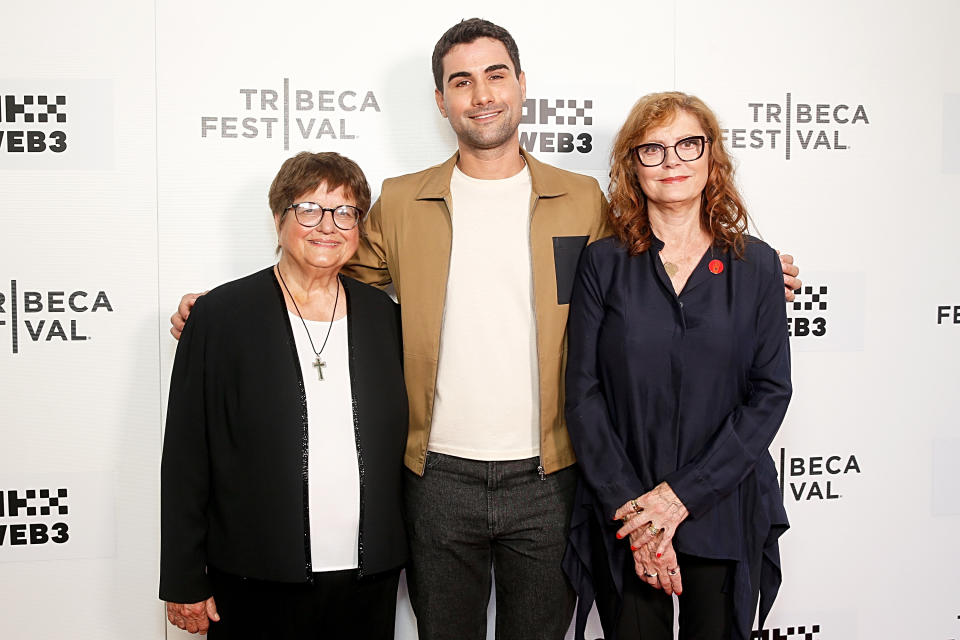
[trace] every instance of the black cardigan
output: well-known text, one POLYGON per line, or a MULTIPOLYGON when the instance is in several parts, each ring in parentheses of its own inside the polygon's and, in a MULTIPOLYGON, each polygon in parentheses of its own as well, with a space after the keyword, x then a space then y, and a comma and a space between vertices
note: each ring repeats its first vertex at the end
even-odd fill
MULTIPOLYGON (((311 577, 307 474, 308 446, 323 446, 307 442, 307 412, 302 376, 284 297, 271 267, 216 288, 196 302, 179 344, 172 373, 161 469, 161 560, 160 599, 189 604, 213 595, 206 571, 208 565, 239 576, 285 582, 305 582, 311 577)), ((407 431, 407 401, 403 379, 399 308, 383 292, 343 276, 348 310, 349 356, 360 479, 359 574, 371 574, 400 566, 406 561, 407 547, 401 507, 402 461, 407 431)))

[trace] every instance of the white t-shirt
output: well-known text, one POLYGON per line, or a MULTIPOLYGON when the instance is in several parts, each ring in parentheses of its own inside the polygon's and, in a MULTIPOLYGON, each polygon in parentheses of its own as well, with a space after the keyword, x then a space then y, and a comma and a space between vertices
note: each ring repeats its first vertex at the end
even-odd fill
POLYGON ((440 347, 435 403, 428 450, 475 460, 514 460, 539 456, 539 394, 530 238, 531 178, 527 168, 507 179, 485 180, 471 178, 455 167, 451 182, 452 243, 440 347))
MULTIPOLYGON (((296 343, 306 393, 308 424, 308 485, 311 559, 313 571, 330 571, 357 568, 359 557, 358 543, 360 508, 359 472, 349 367, 347 318, 334 321, 321 357, 325 363, 322 382, 314 365, 316 357, 299 316, 290 312, 290 320, 296 343)), ((314 344, 319 350, 327 333, 329 322, 305 320, 314 344)))

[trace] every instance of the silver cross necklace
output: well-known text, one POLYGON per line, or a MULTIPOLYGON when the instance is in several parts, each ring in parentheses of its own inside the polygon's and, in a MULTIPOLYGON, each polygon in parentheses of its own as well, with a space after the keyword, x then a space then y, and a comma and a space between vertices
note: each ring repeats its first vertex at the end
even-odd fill
POLYGON ((313 365, 317 369, 320 382, 324 380, 323 369, 326 365, 325 361, 321 356, 331 332, 338 302, 340 285, 338 274, 337 279, 337 286, 335 298, 327 333, 319 351, 315 347, 310 332, 300 311, 294 297, 287 286, 279 268, 279 263, 276 267, 282 284, 293 303, 299 317, 307 334, 310 345, 315 354, 316 358, 313 365))

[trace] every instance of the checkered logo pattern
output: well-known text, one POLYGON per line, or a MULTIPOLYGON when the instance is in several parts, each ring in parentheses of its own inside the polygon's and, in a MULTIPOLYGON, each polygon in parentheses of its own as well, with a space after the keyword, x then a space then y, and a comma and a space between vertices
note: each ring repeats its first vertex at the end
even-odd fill
POLYGON ((799 289, 794 290, 795 296, 795 300, 793 306, 793 311, 823 311, 827 309, 827 303, 826 298, 828 291, 828 286, 822 285, 817 287, 811 286, 805 286, 799 289))
MULTIPOLYGON (((582 106, 577 106, 578 100, 566 100, 566 108, 573 111, 575 115, 566 115, 566 124, 571 125, 578 124, 578 120, 585 126, 592 126, 592 116, 586 115, 587 111, 592 109, 592 100, 584 100, 582 106)), ((563 116, 557 117, 557 124, 563 124, 563 116)), ((564 101, 558 100, 558 107, 564 101)))
POLYGON ((46 123, 50 122, 63 123, 67 121, 67 115, 64 109, 66 105, 66 96, 24 95, 19 101, 15 95, 5 95, 3 102, 3 121, 7 123, 14 123, 18 121, 18 115, 23 123, 46 123))
POLYGON ((582 100, 572 99, 538 99, 528 98, 524 104, 524 116, 521 123, 528 124, 540 124, 573 125, 592 126, 593 120, 591 113, 593 106, 593 100, 589 99, 582 100))
POLYGON ((22 492, 23 497, 20 497, 20 492, 16 490, 6 490, 6 504, 0 506, 0 517, 4 516, 15 517, 24 514, 29 517, 56 515, 68 515, 69 509, 65 502, 68 496, 68 489, 60 488, 54 491, 49 489, 27 489, 22 492))
POLYGON ((807 626, 767 629, 760 631, 752 631, 751 640, 816 640, 816 637, 820 630, 820 625, 812 625, 808 627, 807 626))

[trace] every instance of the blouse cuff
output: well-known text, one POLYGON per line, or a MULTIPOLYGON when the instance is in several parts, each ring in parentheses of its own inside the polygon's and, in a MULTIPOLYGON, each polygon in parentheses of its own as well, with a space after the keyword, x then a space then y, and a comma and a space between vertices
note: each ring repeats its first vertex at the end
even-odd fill
POLYGON ((630 500, 638 497, 645 492, 641 489, 633 489, 616 484, 609 484, 598 487, 596 493, 604 511, 604 516, 613 519, 615 514, 618 509, 630 500))

